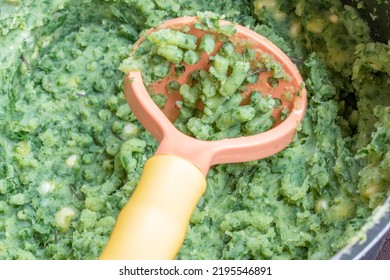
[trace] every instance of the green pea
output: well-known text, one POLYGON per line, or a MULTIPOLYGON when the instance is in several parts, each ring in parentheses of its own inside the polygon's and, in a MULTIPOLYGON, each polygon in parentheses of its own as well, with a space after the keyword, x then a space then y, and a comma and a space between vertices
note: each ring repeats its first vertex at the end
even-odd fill
POLYGON ((259 75, 258 73, 253 73, 255 74, 250 74, 246 76, 246 80, 245 81, 249 84, 254 84, 258 81, 259 75))
POLYGON ((180 87, 180 93, 183 98, 184 104, 189 107, 194 108, 196 107, 200 94, 200 92, 198 88, 196 87, 191 87, 187 84, 185 84, 180 87))
POLYGON ((212 65, 209 69, 210 73, 219 80, 222 81, 226 80, 229 67, 229 60, 219 55, 216 55, 214 58, 213 64, 212 65))
POLYGON ((165 58, 159 55, 156 54, 152 56, 152 63, 155 64, 159 64, 165 61, 165 58))
POLYGON ((244 128, 246 133, 250 135, 251 135, 263 132, 271 128, 273 124, 273 119, 272 121, 271 116, 272 110, 270 113, 264 114, 259 114, 249 121, 245 123, 244 128))
POLYGON ((183 59, 185 63, 192 65, 197 63, 200 59, 200 54, 198 52, 191 50, 185 51, 183 59))
POLYGON ((201 81, 202 89, 202 93, 206 96, 204 97, 210 98, 216 95, 217 91, 217 86, 214 82, 212 78, 208 73, 204 71, 204 75, 202 71, 201 75, 203 79, 201 81))
POLYGON ((227 57, 233 54, 235 50, 235 48, 234 44, 230 41, 225 41, 227 42, 224 42, 219 51, 219 52, 222 56, 227 57))
POLYGON ((248 105, 243 105, 245 106, 239 106, 233 113, 234 118, 238 119, 241 122, 245 122, 249 121, 255 117, 256 111, 252 106, 248 105))
POLYGON ((171 68, 169 62, 165 61, 166 62, 163 62, 154 66, 153 71, 154 75, 157 77, 162 78, 166 77, 169 73, 171 68))
POLYGON ((198 38, 196 36, 188 34, 182 32, 169 29, 161 29, 157 31, 152 33, 148 36, 148 39, 154 43, 159 46, 169 45, 173 45, 184 49, 195 50, 197 45, 198 38))
POLYGON ((214 132, 213 128, 209 125, 205 124, 199 119, 195 117, 189 120, 187 124, 187 127, 192 134, 197 138, 203 140, 208 140, 210 137, 214 132))
POLYGON ((202 36, 201 42, 199 46, 199 50, 205 51, 208 54, 210 54, 214 51, 216 43, 215 36, 212 34, 206 34, 202 36))
POLYGON ((149 40, 146 37, 146 39, 142 41, 142 42, 135 51, 135 55, 138 56, 140 56, 146 54, 150 52, 154 44, 149 40))
POLYGON ((174 45, 163 45, 157 49, 157 53, 165 58, 169 61, 173 63, 178 64, 182 62, 184 53, 183 50, 178 47, 174 45))
POLYGON ((269 101, 267 97, 266 99, 260 92, 256 91, 255 91, 251 93, 250 98, 251 105, 255 108, 256 111, 263 113, 265 113, 273 109, 274 108, 275 100, 271 105, 271 101, 269 101))
POLYGON ((224 113, 216 122, 216 127, 221 130, 229 129, 232 126, 238 122, 237 118, 230 112, 226 112, 228 113, 224 113))
POLYGON ((209 108, 213 109, 217 107, 222 105, 226 99, 227 98, 220 95, 214 95, 216 96, 202 100, 205 106, 209 108))
POLYGON ((223 86, 222 85, 221 94, 224 96, 229 97, 233 95, 241 85, 245 79, 250 67, 249 63, 245 62, 237 62, 233 68, 233 70, 231 74, 227 79, 223 86))
POLYGON ((192 116, 193 118, 194 113, 194 109, 186 106, 184 105, 183 104, 180 110, 180 114, 178 118, 180 118, 181 120, 188 121, 192 116))
POLYGON ((222 130, 216 133, 211 136, 211 140, 229 139, 232 138, 240 137, 242 134, 241 128, 241 124, 240 123, 236 123, 227 129, 222 130))

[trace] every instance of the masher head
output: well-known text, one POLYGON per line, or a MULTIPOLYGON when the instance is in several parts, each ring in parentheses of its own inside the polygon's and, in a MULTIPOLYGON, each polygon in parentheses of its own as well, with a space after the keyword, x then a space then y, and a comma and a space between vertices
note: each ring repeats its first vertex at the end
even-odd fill
MULTIPOLYGON (((285 148, 293 139, 299 125, 303 118, 306 106, 306 92, 303 81, 296 66, 283 52, 267 39, 249 29, 239 25, 234 25, 236 32, 228 38, 235 46, 238 53, 248 47, 253 49, 257 55, 276 61, 286 75, 284 79, 278 79, 276 83, 271 71, 259 71, 257 83, 246 85, 246 90, 235 93, 243 95, 243 102, 248 102, 249 94, 253 91, 257 91, 280 101, 280 105, 272 111, 272 115, 275 121, 271 129, 254 135, 211 141, 205 141, 193 138, 177 130, 173 123, 179 114, 180 108, 177 104, 183 99, 179 93, 173 93, 168 90, 168 84, 172 81, 176 81, 182 85, 189 82, 191 73, 198 70, 208 70, 210 66, 210 58, 216 54, 223 44, 222 40, 217 40, 212 53, 201 52, 200 60, 194 65, 183 63, 184 69, 179 76, 172 62, 170 73, 165 77, 152 83, 145 87, 140 71, 130 71, 125 80, 125 95, 133 112, 141 123, 160 143, 156 154, 173 154, 190 160, 206 173, 211 165, 232 162, 241 162, 260 159, 276 153, 285 148), (165 95, 167 102, 163 108, 159 108, 152 99, 150 94, 152 92, 165 95), (287 110, 288 114, 282 117, 287 110)), ((198 17, 183 17, 167 21, 155 28, 147 31, 134 45, 134 52, 149 34, 161 29, 169 29, 182 31, 200 38, 211 31, 198 29, 197 25, 199 21, 198 17)), ((220 26, 231 25, 228 21, 220 20, 220 26)), ((201 102, 198 107, 202 109, 201 102)), ((217 39, 218 34, 214 34, 217 39)))

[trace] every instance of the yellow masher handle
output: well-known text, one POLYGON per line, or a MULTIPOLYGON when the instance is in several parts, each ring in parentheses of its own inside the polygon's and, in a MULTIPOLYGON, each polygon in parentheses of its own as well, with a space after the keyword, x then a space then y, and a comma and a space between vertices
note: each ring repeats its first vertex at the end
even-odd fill
POLYGON ((174 259, 183 242, 192 213, 206 188, 205 176, 194 164, 184 159, 171 155, 158 155, 149 159, 146 163, 139 183, 129 200, 118 216, 117 221, 110 238, 99 259, 174 259))

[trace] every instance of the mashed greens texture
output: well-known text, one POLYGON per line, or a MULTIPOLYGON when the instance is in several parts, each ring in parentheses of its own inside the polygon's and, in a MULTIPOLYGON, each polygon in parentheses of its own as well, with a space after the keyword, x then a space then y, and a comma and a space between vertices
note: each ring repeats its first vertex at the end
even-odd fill
POLYGON ((371 42, 366 26, 353 9, 335 0, 252 1, 244 0, 178 0, 174 1, 98 0, 93 1, 57 0, 1 0, 0 11, 0 259, 94 259, 98 257, 108 238, 118 213, 136 186, 146 159, 153 155, 158 143, 139 125, 123 97, 123 74, 118 67, 129 54, 129 46, 136 41, 143 30, 157 25, 161 20, 184 15, 194 15, 198 11, 210 11, 225 15, 227 19, 249 27, 272 40, 296 62, 306 83, 309 101, 306 116, 294 142, 282 152, 263 160, 248 163, 220 165, 211 169, 207 178, 208 187, 192 218, 185 241, 178 255, 177 259, 328 259, 344 247, 366 222, 371 213, 390 193, 390 108, 389 85, 390 45, 371 42))

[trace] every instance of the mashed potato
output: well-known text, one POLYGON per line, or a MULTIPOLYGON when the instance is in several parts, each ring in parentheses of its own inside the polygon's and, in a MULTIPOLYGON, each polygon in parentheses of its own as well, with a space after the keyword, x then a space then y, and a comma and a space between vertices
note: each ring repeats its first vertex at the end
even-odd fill
POLYGON ((186 239, 178 255, 177 259, 328 259, 344 247, 366 222, 372 212, 390 194, 390 99, 389 95, 390 45, 370 41, 367 27, 352 8, 335 0, 325 1, 300 0, 256 1, 241 0, 215 1, 192 0, 162 1, 110 0, 82 1, 4 0, 0 9, 0 259, 94 259, 99 256, 115 223, 116 216, 136 186, 146 159, 153 155, 158 143, 139 125, 123 96, 123 74, 118 67, 129 54, 129 45, 135 42, 142 31, 156 25, 162 20, 207 10, 226 15, 227 19, 249 27, 273 41, 296 62, 305 81, 309 99, 307 113, 294 142, 282 152, 263 160, 248 163, 220 165, 211 169, 207 178, 208 187, 192 218, 186 239))

